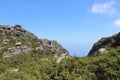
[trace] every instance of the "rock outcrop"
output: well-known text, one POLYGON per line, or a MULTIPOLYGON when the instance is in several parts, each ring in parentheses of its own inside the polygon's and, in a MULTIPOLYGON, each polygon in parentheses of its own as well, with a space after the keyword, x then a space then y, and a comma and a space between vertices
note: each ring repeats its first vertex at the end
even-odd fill
POLYGON ((23 37, 27 38, 36 37, 35 35, 27 31, 20 26, 22 25, 9 26, 11 25, 0 25, 0 34, 3 35, 8 35, 14 37, 14 38, 19 37, 23 37))
POLYGON ((41 50, 45 50, 43 49, 50 51, 56 51, 57 53, 61 52, 65 54, 69 53, 66 51, 68 50, 66 50, 63 48, 62 47, 59 43, 56 42, 58 41, 52 40, 51 41, 46 39, 41 39, 42 43, 41 50))
POLYGON ((93 46, 88 55, 89 56, 94 56, 99 55, 105 53, 107 53, 107 49, 111 48, 115 48, 119 46, 120 46, 120 32, 116 34, 109 37, 105 37, 101 39, 93 45, 93 46))
POLYGON ((24 29, 19 25, 12 26, 6 25, 0 25, 0 55, 5 58, 11 57, 17 54, 26 53, 32 51, 41 51, 54 52, 59 54, 61 55, 65 54, 63 55, 68 55, 68 51, 62 47, 58 42, 57 44, 57 41, 45 39, 39 39, 33 34, 24 29))

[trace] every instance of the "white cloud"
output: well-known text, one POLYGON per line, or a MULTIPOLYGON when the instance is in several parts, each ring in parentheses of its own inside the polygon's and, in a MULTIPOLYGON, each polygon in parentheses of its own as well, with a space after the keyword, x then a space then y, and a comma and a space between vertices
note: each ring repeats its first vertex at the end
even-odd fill
POLYGON ((92 12, 94 13, 105 14, 113 15, 116 11, 114 7, 113 6, 115 2, 112 0, 111 2, 101 3, 96 3, 92 6, 91 11, 92 12))
POLYGON ((118 19, 114 21, 114 25, 120 27, 120 19, 118 19))

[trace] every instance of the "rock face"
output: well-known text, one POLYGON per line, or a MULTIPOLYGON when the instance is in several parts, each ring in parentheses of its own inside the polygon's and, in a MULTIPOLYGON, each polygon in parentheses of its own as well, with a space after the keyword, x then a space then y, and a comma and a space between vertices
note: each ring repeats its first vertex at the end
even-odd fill
POLYGON ((67 50, 63 49, 65 48, 61 48, 63 47, 54 40, 51 41, 46 39, 41 39, 42 41, 43 48, 41 49, 45 49, 51 51, 55 51, 59 53, 60 52, 67 54, 68 53, 67 50))
POLYGON ((44 50, 42 51, 46 50, 44 51, 50 51, 54 52, 61 53, 68 55, 68 51, 62 47, 59 43, 56 42, 58 41, 52 40, 44 39, 40 39, 38 40, 42 43, 40 45, 36 46, 36 48, 34 49, 39 50, 44 50))
POLYGON ((116 34, 109 37, 105 37, 100 39, 99 41, 94 44, 88 55, 88 56, 92 56, 99 55, 105 53, 107 53, 107 49, 112 48, 114 48, 120 46, 120 32, 116 34))
POLYGON ((60 44, 53 40, 49 41, 51 40, 45 39, 39 39, 33 34, 24 29, 19 25, 12 26, 6 25, 0 25, 0 56, 4 57, 5 58, 11 57, 17 54, 26 53, 32 51, 41 51, 54 52, 59 54, 61 55, 65 54, 63 55, 67 55, 69 54, 67 50, 63 48, 60 44))

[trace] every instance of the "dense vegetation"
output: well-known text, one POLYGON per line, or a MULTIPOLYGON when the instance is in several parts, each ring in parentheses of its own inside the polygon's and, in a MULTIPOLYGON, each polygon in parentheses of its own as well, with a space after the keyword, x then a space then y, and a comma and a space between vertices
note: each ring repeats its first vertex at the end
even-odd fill
POLYGON ((112 49, 106 54, 100 56, 92 57, 71 57, 65 58, 59 63, 56 62, 56 58, 52 56, 56 53, 51 53, 39 51, 34 51, 23 54, 12 56, 14 57, 6 58, 1 58, 0 61, 0 80, 120 80, 120 49, 119 47, 115 49, 112 49))

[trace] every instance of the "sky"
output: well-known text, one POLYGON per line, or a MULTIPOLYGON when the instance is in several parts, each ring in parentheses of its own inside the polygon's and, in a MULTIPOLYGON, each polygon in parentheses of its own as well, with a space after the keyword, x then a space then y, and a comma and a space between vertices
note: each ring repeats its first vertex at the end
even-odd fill
POLYGON ((11 25, 19 24, 29 31, 33 33, 39 38, 43 38, 51 40, 55 40, 57 41, 65 48, 69 51, 71 55, 84 56, 86 56, 91 48, 92 48, 93 44, 103 37, 105 37, 110 36, 119 32, 120 30, 120 5, 119 7, 120 0, 0 0, 0 24, 11 25))

